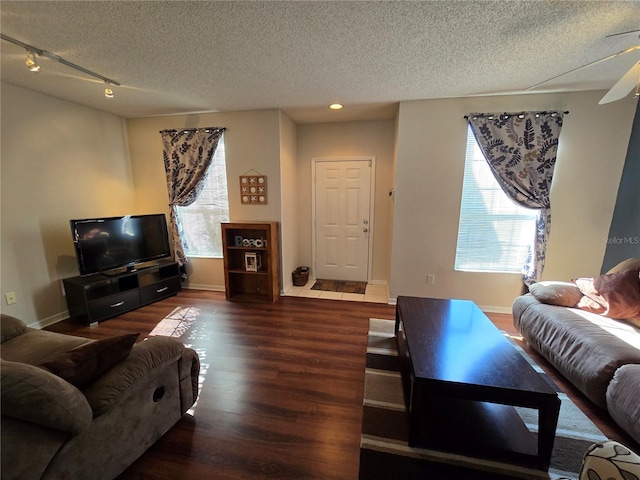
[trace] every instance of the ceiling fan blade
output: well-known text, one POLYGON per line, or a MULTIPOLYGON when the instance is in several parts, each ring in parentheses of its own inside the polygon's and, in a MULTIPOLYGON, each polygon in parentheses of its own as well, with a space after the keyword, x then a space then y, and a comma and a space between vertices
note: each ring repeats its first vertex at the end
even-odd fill
POLYGON ((598 103, 601 105, 615 101, 624 98, 631 90, 637 86, 640 79, 640 61, 637 61, 631 68, 609 91, 598 103))
POLYGON ((640 45, 636 45, 619 52, 613 54, 608 56, 578 67, 545 80, 536 84, 525 89, 525 91, 529 91, 558 78, 594 65, 607 61, 620 56, 640 49, 640 45))
POLYGON ((634 30, 633 30, 607 35, 604 37, 607 38, 619 36, 622 36, 634 33, 640 32, 640 29, 636 29, 634 30))

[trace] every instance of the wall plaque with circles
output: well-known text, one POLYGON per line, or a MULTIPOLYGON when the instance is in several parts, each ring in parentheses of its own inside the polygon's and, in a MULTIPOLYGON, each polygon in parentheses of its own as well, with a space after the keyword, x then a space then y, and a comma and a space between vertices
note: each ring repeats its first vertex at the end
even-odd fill
POLYGON ((241 204, 261 205, 266 205, 268 200, 267 191, 267 176, 263 175, 242 175, 239 177, 240 181, 241 204))

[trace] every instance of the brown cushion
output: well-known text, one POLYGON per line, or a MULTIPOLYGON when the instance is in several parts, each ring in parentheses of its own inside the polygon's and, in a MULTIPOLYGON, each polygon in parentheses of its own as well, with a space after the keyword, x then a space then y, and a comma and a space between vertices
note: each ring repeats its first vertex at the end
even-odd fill
POLYGON ((26 324, 20 320, 12 316, 4 314, 0 314, 1 343, 3 343, 22 334, 26 332, 27 328, 26 324))
POLYGON ((630 269, 640 269, 640 258, 630 258, 621 262, 617 265, 611 268, 606 274, 618 273, 630 269))
POLYGON ((578 287, 573 283, 550 281, 541 281, 533 284, 529 286, 529 290, 532 295, 542 303, 561 306, 571 307, 575 307, 582 297, 582 293, 578 287))
POLYGON ((84 387, 128 356, 139 334, 140 333, 115 336, 81 345, 65 353, 59 355, 39 366, 53 373, 79 388, 84 387))
POLYGON ((38 367, 23 363, 0 360, 1 393, 0 397, 3 418, 7 416, 12 418, 75 434, 82 432, 90 424, 93 417, 91 409, 87 400, 79 390, 59 377, 38 367))
POLYGON ((592 279, 586 278, 575 279, 575 283, 583 294, 590 299, 596 302, 604 308, 602 315, 610 318, 619 319, 626 319, 640 316, 640 269, 630 269, 617 273, 601 275, 592 279))
POLYGON ((624 320, 629 323, 630 323, 639 329, 640 329, 640 316, 636 317, 633 317, 625 319, 624 320))

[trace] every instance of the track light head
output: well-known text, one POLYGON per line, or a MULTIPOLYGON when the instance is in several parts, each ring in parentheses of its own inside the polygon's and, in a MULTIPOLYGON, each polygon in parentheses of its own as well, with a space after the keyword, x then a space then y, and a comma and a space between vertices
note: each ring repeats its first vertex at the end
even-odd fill
POLYGON ((32 72, 37 74, 38 73, 40 69, 40 65, 38 65, 36 55, 33 51, 28 50, 27 53, 27 58, 25 62, 26 65, 28 69, 32 72))
POLYGON ((105 93, 105 97, 109 98, 113 98, 114 97, 114 93, 112 89, 110 88, 105 88, 104 95, 105 93))

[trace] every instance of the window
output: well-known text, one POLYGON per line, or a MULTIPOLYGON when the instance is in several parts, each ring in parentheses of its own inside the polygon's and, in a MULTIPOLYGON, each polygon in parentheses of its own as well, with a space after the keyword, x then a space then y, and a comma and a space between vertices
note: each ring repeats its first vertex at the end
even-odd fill
POLYGON ((204 188, 194 203, 187 207, 178 207, 177 211, 181 221, 187 246, 185 253, 191 257, 222 257, 222 241, 220 223, 229 221, 229 209, 225 159, 224 136, 221 136, 206 178, 204 188))
POLYGON ((455 264, 455 270, 466 271, 497 272, 520 273, 534 239, 537 210, 520 207, 507 197, 495 179, 477 143, 470 126, 468 130, 462 200, 459 224, 455 264))

